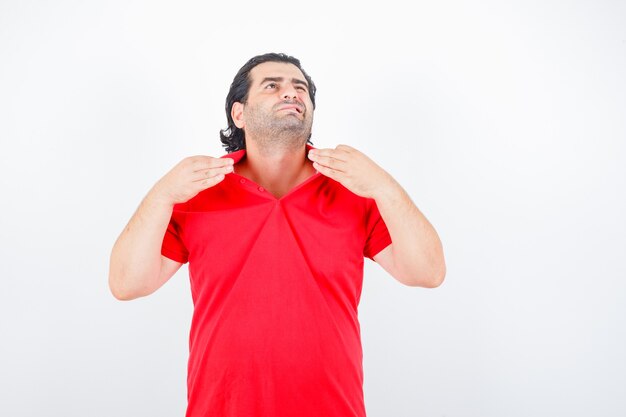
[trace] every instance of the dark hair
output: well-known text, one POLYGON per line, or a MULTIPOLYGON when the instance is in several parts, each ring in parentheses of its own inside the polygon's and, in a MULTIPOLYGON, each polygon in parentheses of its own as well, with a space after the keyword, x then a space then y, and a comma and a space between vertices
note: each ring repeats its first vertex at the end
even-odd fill
MULTIPOLYGON (((258 65, 267 62, 283 62, 295 65, 303 74, 309 86, 309 96, 315 110, 315 98, 316 88, 311 78, 304 70, 301 66, 300 61, 294 57, 281 53, 268 53, 263 55, 259 55, 252 58, 243 66, 240 69, 234 78, 227 96, 225 107, 228 126, 226 129, 220 130, 220 135, 221 141, 227 152, 230 153, 241 149, 245 149, 245 135, 244 131, 235 125, 231 115, 232 105, 236 102, 246 103, 248 96, 251 80, 249 75, 251 70, 258 65)), ((308 143, 311 143, 309 137, 308 143)))

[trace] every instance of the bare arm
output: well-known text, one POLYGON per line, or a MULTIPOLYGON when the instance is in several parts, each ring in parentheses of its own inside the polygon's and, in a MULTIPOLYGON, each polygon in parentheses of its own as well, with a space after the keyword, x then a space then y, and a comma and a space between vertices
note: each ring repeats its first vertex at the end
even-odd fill
POLYGON ((109 284, 111 291, 116 298, 122 300, 129 300, 151 294, 159 288, 179 269, 182 264, 161 256, 161 246, 165 232, 171 216, 173 205, 159 199, 152 190, 143 200, 114 245, 110 259, 109 284))
POLYGON ((389 185, 380 189, 374 198, 380 213, 388 229, 393 243, 372 258, 396 279, 406 285, 433 288, 438 286, 443 282, 446 272, 442 244, 437 233, 431 224, 415 205, 401 186, 390 177, 389 185))
POLYGON ((171 217, 173 208, 176 203, 185 202, 203 190, 213 186, 223 180, 225 174, 232 172, 233 159, 227 158, 214 158, 206 156, 197 156, 184 159, 162 178, 155 185, 145 197, 115 243, 111 252, 109 274, 109 286, 112 293, 118 300, 130 300, 151 294, 163 285, 183 265, 161 255, 161 248, 164 236, 171 217))

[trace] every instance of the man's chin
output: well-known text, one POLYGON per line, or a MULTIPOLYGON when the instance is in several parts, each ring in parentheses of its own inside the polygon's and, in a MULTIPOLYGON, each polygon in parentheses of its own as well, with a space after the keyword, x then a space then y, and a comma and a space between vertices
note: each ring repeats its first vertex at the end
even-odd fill
POLYGON ((258 126, 254 133, 250 132, 251 136, 258 137, 274 138, 279 140, 282 142, 298 142, 302 138, 307 138, 305 141, 310 137, 311 129, 311 124, 292 115, 286 115, 287 117, 274 118, 271 122, 263 126, 258 126))
POLYGON ((276 138, 281 138, 285 141, 292 141, 299 142, 303 138, 309 138, 311 130, 306 128, 303 124, 294 124, 292 125, 287 125, 277 126, 273 131, 273 136, 276 138))
POLYGON ((307 127, 304 121, 300 119, 297 115, 287 115, 287 117, 282 118, 279 123, 276 123, 274 127, 277 131, 283 130, 293 132, 299 132, 297 131, 303 132, 307 130, 307 127))

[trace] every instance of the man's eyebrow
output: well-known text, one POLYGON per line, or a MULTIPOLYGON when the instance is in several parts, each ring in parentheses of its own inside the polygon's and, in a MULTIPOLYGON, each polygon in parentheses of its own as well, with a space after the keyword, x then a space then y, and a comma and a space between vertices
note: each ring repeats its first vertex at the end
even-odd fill
MULTIPOLYGON (((267 82, 280 82, 284 81, 284 77, 266 77, 261 81, 261 85, 267 82)), ((293 84, 299 84, 304 85, 308 90, 308 83, 305 81, 300 79, 294 78, 291 79, 291 80, 293 84)))
POLYGON ((308 83, 303 80, 301 80, 296 78, 292 78, 292 83, 297 84, 301 84, 305 86, 308 90, 308 83))

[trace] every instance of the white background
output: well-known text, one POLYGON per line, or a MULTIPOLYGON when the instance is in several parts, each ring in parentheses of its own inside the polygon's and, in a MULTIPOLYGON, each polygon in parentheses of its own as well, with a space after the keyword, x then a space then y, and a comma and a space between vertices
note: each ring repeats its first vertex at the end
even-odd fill
POLYGON ((397 178, 439 232, 449 266, 445 284, 434 290, 405 287, 368 260, 359 312, 363 339, 366 407, 370 417, 433 416, 622 416, 626 414, 626 268, 623 258, 626 251, 626 3, 620 1, 408 2, 301 3, 229 2, 82 1, 0 1, 0 277, 0 416, 184 416, 188 335, 192 307, 186 266, 152 296, 128 302, 116 301, 108 290, 108 256, 115 240, 149 188, 183 157, 195 154, 222 155, 218 130, 226 126, 224 100, 234 74, 250 57, 270 51, 296 55, 319 87, 313 137, 315 147, 333 147, 343 142, 362 150, 397 178))

